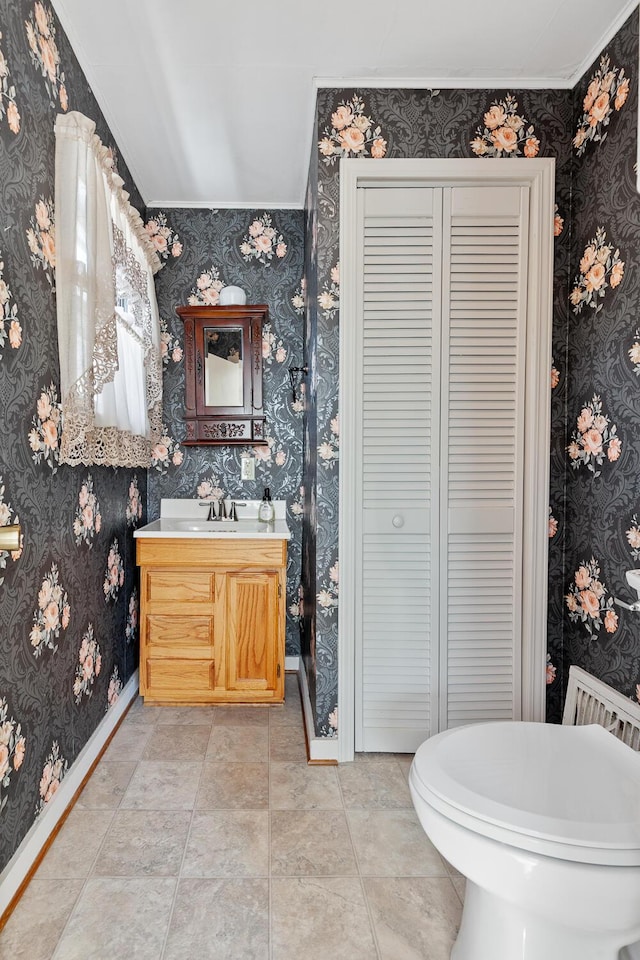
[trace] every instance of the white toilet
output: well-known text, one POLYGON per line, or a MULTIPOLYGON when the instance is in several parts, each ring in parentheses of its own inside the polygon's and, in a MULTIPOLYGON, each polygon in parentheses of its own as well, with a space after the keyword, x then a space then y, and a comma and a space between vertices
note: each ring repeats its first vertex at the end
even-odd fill
MULTIPOLYGON (((622 948, 640 939, 640 755, 599 726, 567 726, 520 722, 496 722, 456 728, 434 736, 419 747, 410 770, 410 786, 413 802, 424 830, 442 855, 468 879, 461 928, 451 955, 452 960, 618 960, 622 948)), ((637 955, 632 949, 624 957, 637 955)))

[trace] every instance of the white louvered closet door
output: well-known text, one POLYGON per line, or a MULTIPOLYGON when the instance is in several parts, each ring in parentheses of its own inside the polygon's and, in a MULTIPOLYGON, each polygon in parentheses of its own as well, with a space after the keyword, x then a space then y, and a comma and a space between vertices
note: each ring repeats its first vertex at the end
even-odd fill
POLYGON ((362 679, 356 694, 356 750, 412 752, 432 731, 438 713, 433 696, 433 676, 437 676, 437 647, 431 640, 437 584, 437 555, 431 533, 437 514, 438 464, 431 451, 438 448, 438 380, 439 324, 433 325, 440 308, 442 191, 426 188, 361 190, 362 329, 359 352, 362 359, 361 478, 360 547, 361 591, 356 629, 357 673, 362 679))
POLYGON ((361 279, 360 329, 361 382, 353 385, 362 398, 359 436, 361 508, 356 512, 356 540, 359 545, 360 592, 356 599, 356 750, 411 752, 430 734, 464 722, 520 717, 520 606, 524 385, 524 366, 528 188, 517 186, 371 187, 358 190, 361 279))
POLYGON ((444 202, 443 297, 441 508, 440 539, 443 601, 440 614, 441 670, 440 730, 475 721, 520 718, 520 606, 524 400, 524 353, 526 341, 526 280, 529 188, 503 187, 455 187, 446 191, 444 202))

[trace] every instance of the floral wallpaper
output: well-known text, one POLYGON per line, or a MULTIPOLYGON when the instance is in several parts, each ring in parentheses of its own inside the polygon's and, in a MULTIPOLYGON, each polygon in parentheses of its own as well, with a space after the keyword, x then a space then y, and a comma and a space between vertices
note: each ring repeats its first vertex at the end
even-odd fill
MULTIPOLYGON (((61 422, 55 291, 54 127, 56 112, 77 108, 96 121, 100 138, 116 152, 115 144, 50 3, 31 0, 0 0, 0 437, 0 526, 20 521, 24 540, 18 552, 0 551, 0 870, 4 867, 35 820, 54 795, 77 756, 137 666, 137 644, 126 636, 127 622, 137 620, 129 609, 136 582, 132 530, 145 519, 146 472, 100 468, 71 468, 59 465, 59 439, 61 422), (117 593, 112 588, 108 560, 114 542, 118 548, 117 593), (104 583, 108 578, 110 594, 105 598, 104 583)), ((143 203, 123 163, 119 168, 135 205, 143 211, 143 203)), ((180 240, 171 238, 172 252, 180 240)))
POLYGON ((550 462, 548 655, 546 671, 548 720, 559 721, 569 663, 581 665, 634 698, 640 678, 640 642, 631 615, 614 606, 613 595, 629 595, 623 572, 640 558, 640 440, 637 377, 640 372, 640 328, 636 318, 640 281, 631 253, 640 246, 640 201, 635 190, 637 22, 635 13, 573 90, 322 90, 318 93, 315 134, 306 211, 308 308, 304 328, 312 370, 305 436, 304 650, 319 736, 333 736, 337 727, 337 619, 339 614, 338 509, 339 439, 338 383, 339 279, 339 157, 496 157, 523 162, 535 156, 556 157, 556 180, 553 350, 550 379, 552 420, 550 462))
POLYGON ((638 45, 637 10, 585 74, 573 92, 573 194, 571 218, 570 273, 572 279, 567 327, 568 342, 566 484, 564 595, 564 671, 574 662, 628 696, 639 700, 640 638, 638 615, 616 606, 615 595, 629 602, 638 598, 625 581, 625 571, 639 566, 640 466, 640 395, 638 388, 637 316, 640 291, 638 256, 640 249, 640 197, 636 190, 637 84, 638 45))
POLYGON ((302 318, 298 299, 303 269, 303 215, 301 211, 269 211, 172 209, 166 212, 149 210, 147 228, 153 239, 159 224, 170 231, 166 239, 180 237, 180 253, 168 257, 165 268, 156 275, 157 299, 164 332, 164 435, 155 447, 148 482, 149 520, 159 515, 161 497, 202 497, 261 498, 264 487, 270 487, 272 498, 288 500, 288 524, 293 534, 288 549, 287 625, 286 653, 299 654, 299 596, 302 543, 302 511, 299 502, 302 477, 303 403, 292 399, 288 368, 303 365, 302 318), (263 383, 267 430, 267 446, 183 446, 184 385, 183 326, 175 311, 184 303, 217 305, 222 287, 235 284, 246 291, 248 303, 267 303, 270 319, 263 331, 263 383), (241 481, 241 457, 248 454, 256 458, 255 481, 241 481))

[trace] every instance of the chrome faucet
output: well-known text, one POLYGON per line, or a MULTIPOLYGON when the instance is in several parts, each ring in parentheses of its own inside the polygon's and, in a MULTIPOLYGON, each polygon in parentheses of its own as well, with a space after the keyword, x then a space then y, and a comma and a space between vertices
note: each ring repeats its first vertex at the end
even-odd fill
POLYGON ((247 506, 246 502, 242 502, 238 501, 239 502, 232 501, 230 511, 230 520, 236 522, 238 521, 236 506, 247 506))
POLYGON ((227 516, 225 500, 222 498, 216 501, 215 499, 204 501, 200 501, 199 505, 202 507, 208 507, 207 521, 222 521, 228 519, 237 523, 238 519, 236 507, 247 505, 246 501, 231 502, 229 516, 227 516), (218 511, 216 514, 216 503, 218 506, 218 511))
MULTIPOLYGON (((216 515, 215 504, 216 506, 216 501, 212 499, 207 501, 202 501, 198 504, 202 507, 208 507, 207 521, 217 521, 221 517, 216 515)), ((224 505, 221 509, 224 510, 224 505)))

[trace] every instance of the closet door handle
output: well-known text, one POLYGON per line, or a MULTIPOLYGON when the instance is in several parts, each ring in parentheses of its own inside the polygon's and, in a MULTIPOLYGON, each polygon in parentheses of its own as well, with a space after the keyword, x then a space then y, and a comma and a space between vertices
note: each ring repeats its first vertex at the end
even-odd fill
POLYGON ((399 529, 404 526, 404 519, 402 515, 395 515, 392 520, 392 524, 394 528, 399 529))

